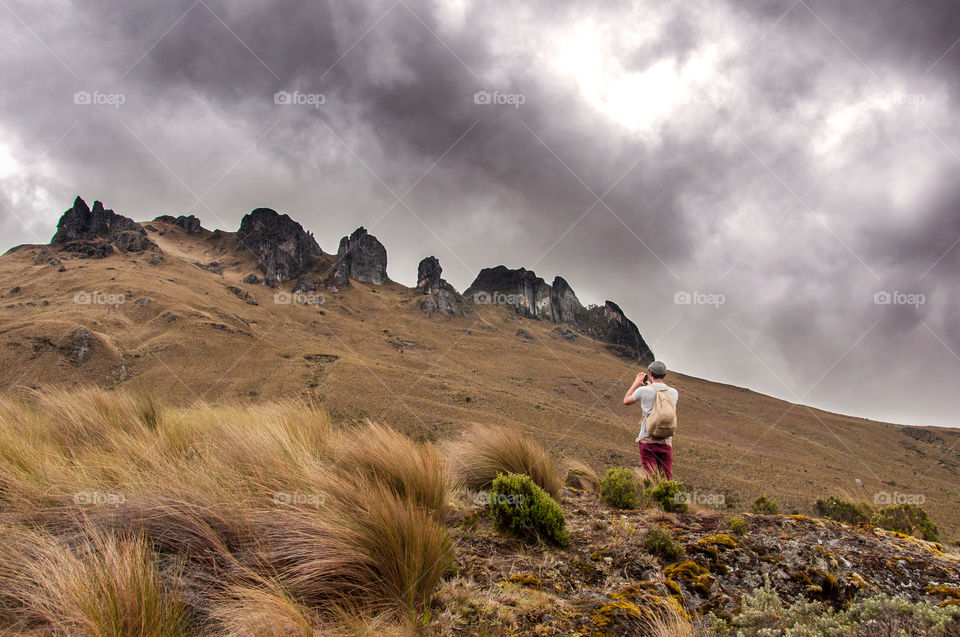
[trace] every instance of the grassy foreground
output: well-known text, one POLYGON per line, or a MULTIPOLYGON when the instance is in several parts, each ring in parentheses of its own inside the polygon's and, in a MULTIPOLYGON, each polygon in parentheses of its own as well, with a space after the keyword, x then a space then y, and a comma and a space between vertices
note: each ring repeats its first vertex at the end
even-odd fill
MULTIPOLYGON (((550 457, 539 445, 507 428, 480 427, 444 444, 420 443, 372 421, 350 426, 334 424, 321 406, 301 400, 230 406, 163 407, 145 395, 90 389, 78 392, 43 390, 24 402, 0 397, 0 635, 178 636, 573 634, 698 635, 766 634, 816 622, 814 629, 789 634, 869 634, 878 627, 949 636, 960 615, 960 588, 944 585, 928 587, 930 598, 947 597, 940 605, 864 595, 846 585, 861 576, 804 571, 821 585, 795 583, 779 592, 751 581, 784 537, 802 562, 823 537, 836 538, 837 559, 854 558, 870 540, 877 559, 856 565, 868 580, 884 584, 887 555, 906 555, 917 572, 889 582, 888 588, 935 571, 942 582, 958 579, 957 560, 930 543, 861 531, 798 516, 752 516, 741 532, 716 512, 613 511, 593 494, 602 486, 598 477, 585 462, 550 457), (483 513, 496 509, 514 516, 522 507, 497 485, 508 482, 537 495, 560 520, 554 547, 537 527, 522 527, 534 538, 519 539, 483 513), (497 473, 525 474, 505 481, 497 473)), ((517 522, 540 524, 545 518, 531 507, 517 522)))

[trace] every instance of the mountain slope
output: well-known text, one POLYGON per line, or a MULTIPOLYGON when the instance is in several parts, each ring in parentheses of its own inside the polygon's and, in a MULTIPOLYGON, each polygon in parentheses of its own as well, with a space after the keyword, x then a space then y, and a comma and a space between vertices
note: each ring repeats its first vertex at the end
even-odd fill
MULTIPOLYGON (((352 281, 348 286, 319 288, 305 298, 293 298, 294 280, 279 281, 275 288, 242 282, 259 267, 234 233, 189 230, 163 220, 140 224, 159 251, 117 252, 98 260, 39 246, 18 246, 0 259, 0 386, 10 393, 45 385, 74 386, 89 384, 147 390, 168 402, 258 400, 297 394, 321 400, 336 420, 376 419, 423 438, 440 439, 459 433, 474 423, 508 424, 532 434, 555 453, 581 457, 599 470, 614 465, 636 465, 637 408, 623 408, 621 398, 639 366, 612 353, 608 345, 548 321, 533 319, 497 305, 474 304, 475 317, 428 318, 415 291, 388 280, 382 285, 352 281)), ((875 493, 919 494, 946 538, 956 535, 960 514, 953 505, 960 494, 960 431, 903 427, 832 414, 723 384, 672 373, 668 380, 679 389, 681 422, 676 445, 676 474, 697 494, 720 494, 743 507, 763 491, 780 502, 782 511, 809 511, 816 498, 836 493, 872 501, 875 493)), ((335 258, 323 253, 310 257, 332 270, 335 258)))

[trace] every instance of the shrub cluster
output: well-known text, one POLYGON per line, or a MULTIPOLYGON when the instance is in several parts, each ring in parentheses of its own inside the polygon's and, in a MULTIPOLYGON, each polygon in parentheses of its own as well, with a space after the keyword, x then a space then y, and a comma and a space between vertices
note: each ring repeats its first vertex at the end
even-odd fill
POLYGON ((765 515, 776 515, 778 512, 778 506, 775 501, 762 494, 756 499, 752 505, 751 510, 752 514, 765 515))
POLYGON ((545 540, 564 547, 569 541, 569 535, 566 528, 563 512, 557 503, 527 475, 514 473, 500 475, 493 482, 491 493, 490 516, 498 530, 510 532, 527 541, 545 540))
POLYGON ((643 537, 643 545, 647 552, 664 560, 669 563, 673 563, 682 559, 685 554, 685 550, 682 545, 678 542, 670 532, 665 529, 657 527, 649 530, 643 537))
POLYGON ((712 614, 709 618, 710 634, 720 637, 765 637, 769 635, 789 635, 793 637, 846 637, 852 635, 925 635, 929 637, 948 637, 956 634, 956 627, 960 621, 960 606, 950 605, 941 607, 926 601, 912 603, 901 598, 878 595, 852 603, 847 609, 836 612, 828 606, 801 597, 789 605, 785 604, 767 578, 764 586, 741 598, 738 615, 728 619, 721 619, 712 614))
POLYGON ((916 504, 905 503, 897 505, 886 507, 877 512, 872 520, 873 524, 882 528, 910 535, 916 535, 927 541, 939 542, 939 529, 932 521, 926 511, 916 504))
POLYGON ((869 522, 869 511, 864 507, 834 496, 830 496, 825 499, 818 499, 815 504, 815 508, 816 514, 820 517, 852 525, 869 522))
POLYGON ((748 523, 742 516, 736 515, 731 515, 726 518, 726 524, 728 529, 734 534, 742 537, 748 533, 750 528, 748 523))
POLYGON ((644 500, 668 512, 681 513, 686 513, 688 509, 686 493, 686 488, 681 482, 670 480, 664 480, 644 492, 644 500))
POLYGON ((600 482, 600 497, 602 501, 613 507, 620 509, 636 509, 639 505, 638 491, 633 472, 627 468, 620 467, 609 469, 604 477, 600 482))

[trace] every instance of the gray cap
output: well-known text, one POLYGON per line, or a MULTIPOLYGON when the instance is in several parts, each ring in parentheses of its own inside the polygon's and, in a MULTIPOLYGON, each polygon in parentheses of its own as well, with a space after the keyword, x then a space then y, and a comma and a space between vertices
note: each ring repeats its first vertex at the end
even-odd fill
POLYGON ((653 361, 648 367, 648 371, 652 374, 659 376, 663 376, 667 373, 667 369, 665 364, 661 361, 653 361))

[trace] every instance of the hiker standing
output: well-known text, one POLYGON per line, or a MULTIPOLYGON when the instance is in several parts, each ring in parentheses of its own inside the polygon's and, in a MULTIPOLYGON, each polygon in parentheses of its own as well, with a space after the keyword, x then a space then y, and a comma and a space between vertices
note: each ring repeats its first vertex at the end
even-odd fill
POLYGON ((672 478, 672 437, 677 425, 676 406, 678 399, 678 391, 662 382, 668 370, 662 361, 655 361, 648 366, 648 372, 638 373, 634 382, 626 394, 623 401, 625 407, 639 402, 643 415, 640 433, 636 440, 638 444, 642 467, 648 474, 660 470, 668 480, 672 478))

